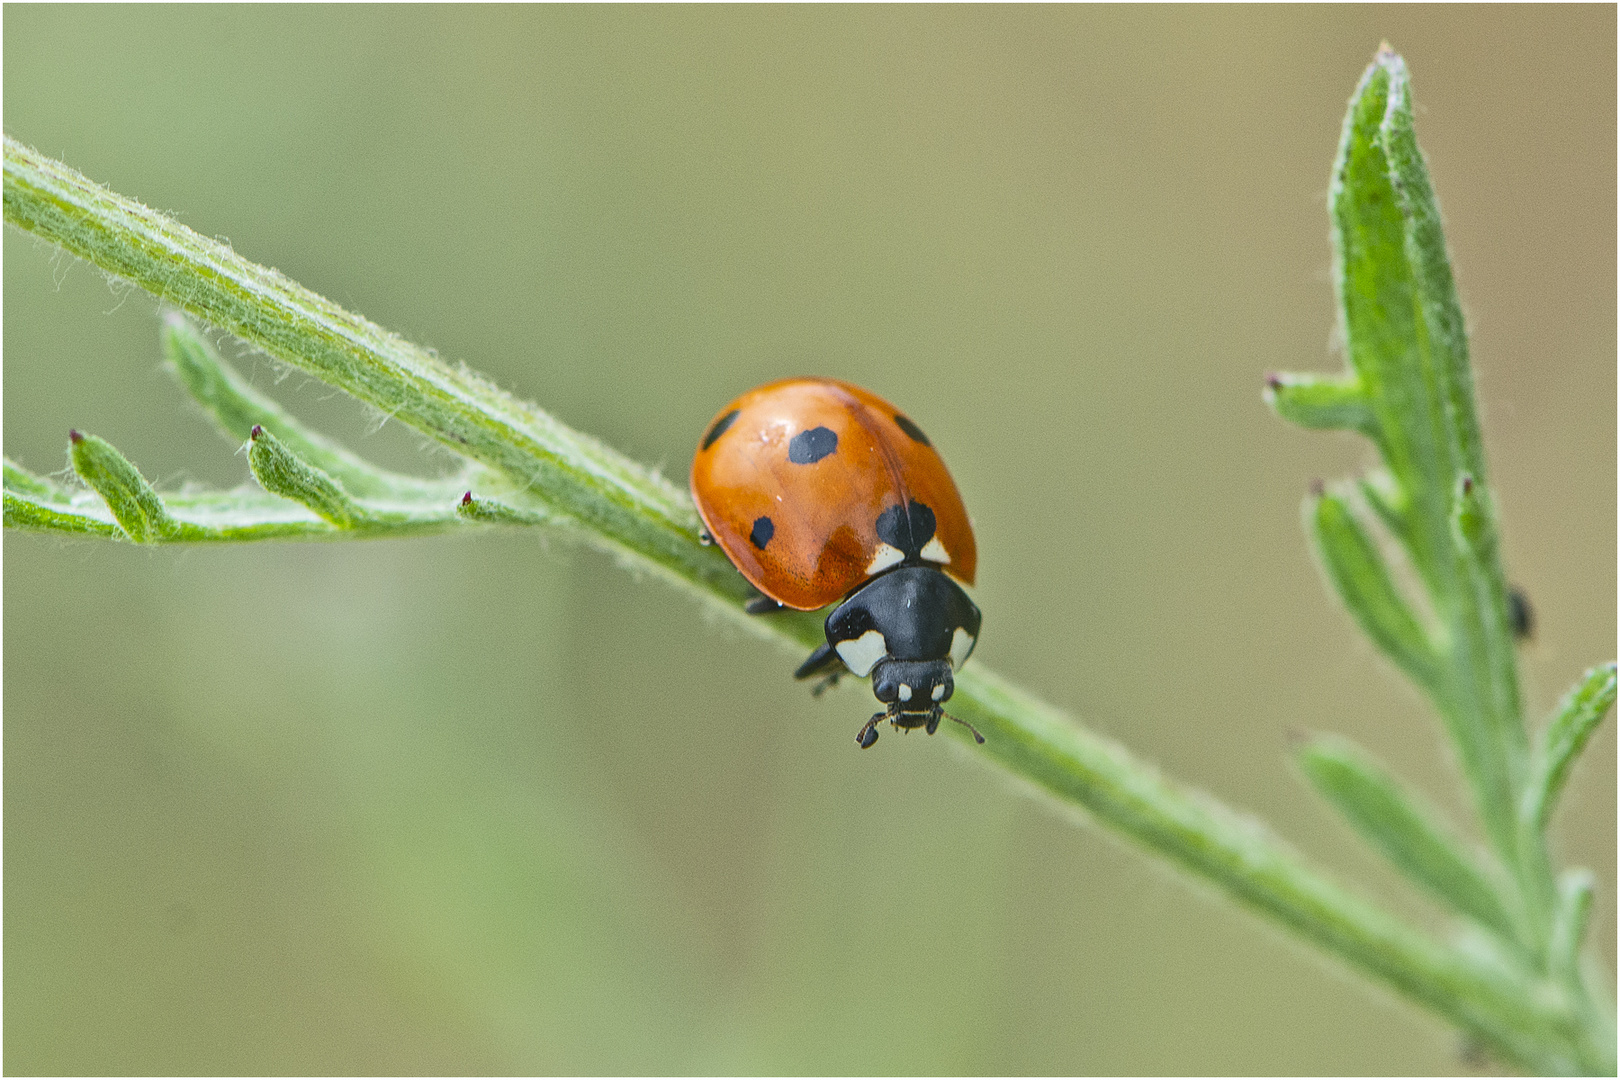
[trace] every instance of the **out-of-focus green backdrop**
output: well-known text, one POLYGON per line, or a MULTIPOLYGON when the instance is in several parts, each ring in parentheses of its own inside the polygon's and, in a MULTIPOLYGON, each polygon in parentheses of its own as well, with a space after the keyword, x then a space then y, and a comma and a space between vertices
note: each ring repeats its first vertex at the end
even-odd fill
MULTIPOLYGON (((567 421, 683 479, 696 436, 719 405, 749 385, 803 371, 847 377, 903 404, 943 449, 978 525, 985 632, 977 658, 1242 808, 1416 921, 1439 922, 1306 792, 1285 759, 1289 732, 1323 727, 1351 734, 1461 814, 1448 752, 1430 711, 1357 634, 1317 577, 1298 520, 1307 485, 1369 464, 1364 443, 1286 427, 1259 400, 1267 369, 1334 369, 1325 190, 1346 98, 1383 37, 1406 55, 1466 305, 1510 575, 1532 595, 1540 626, 1524 657, 1529 708, 1538 718, 1584 667, 1616 654, 1616 17, 1613 8, 215 8, 8 7, 4 14, 4 129, 389 327, 469 362, 567 421)), ((787 676, 795 659, 713 623, 689 600, 598 555, 532 534, 158 551, 9 533, 4 536, 4 1066, 8 1072, 1448 1072, 1466 1067, 1448 1030, 1037 800, 941 739, 888 737, 864 755, 851 742, 871 703, 857 693, 812 698, 787 676)), ((70 425, 108 437, 155 479, 234 485, 248 470, 160 372, 154 302, 10 229, 4 237, 4 451, 39 471, 62 469, 70 425)), ((1562 855, 1597 869, 1596 946, 1613 970, 1616 740, 1611 720, 1576 773, 1557 828, 1562 855)), ((396 468, 443 469, 416 435, 237 347, 239 366, 308 418, 396 468)))

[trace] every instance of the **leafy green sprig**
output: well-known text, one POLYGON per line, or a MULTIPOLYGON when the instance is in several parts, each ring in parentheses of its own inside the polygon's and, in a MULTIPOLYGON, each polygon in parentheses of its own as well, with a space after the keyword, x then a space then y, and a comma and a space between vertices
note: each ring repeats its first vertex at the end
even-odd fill
POLYGON ((1614 1051, 1614 1005, 1577 957, 1591 895, 1591 876, 1582 870, 1556 876, 1545 831, 1568 769, 1615 696, 1615 664, 1591 669, 1534 741, 1523 722, 1511 605, 1499 560, 1499 533, 1474 400, 1467 338, 1429 175, 1416 141, 1408 75, 1402 58, 1384 46, 1351 99, 1330 190, 1337 292, 1349 367, 1337 376, 1272 375, 1264 394, 1278 414, 1307 428, 1352 430, 1374 442, 1384 468, 1351 484, 1312 492, 1305 519, 1326 576, 1368 638, 1435 704, 1454 743, 1489 850, 1476 850, 1431 806, 1408 791, 1377 761, 1339 736, 1323 736, 1301 750, 1301 766, 1312 785, 1403 873, 1481 931, 1490 949, 1553 987, 1614 1051), (1419 598, 1398 587, 1385 550, 1397 551, 1415 573, 1419 598))

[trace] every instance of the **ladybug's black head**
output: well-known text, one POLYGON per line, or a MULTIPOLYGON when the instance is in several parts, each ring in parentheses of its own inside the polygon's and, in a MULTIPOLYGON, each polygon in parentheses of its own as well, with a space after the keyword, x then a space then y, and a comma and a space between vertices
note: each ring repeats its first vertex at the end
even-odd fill
MULTIPOLYGON (((970 655, 980 628, 981 614, 959 585, 936 566, 903 564, 872 579, 849 596, 826 620, 827 651, 856 676, 871 676, 874 695, 888 707, 862 727, 856 741, 865 749, 877 740, 877 723, 885 719, 898 728, 924 728, 932 735, 944 714, 941 705, 954 693, 953 673, 970 655)), ((824 671, 826 659, 821 650, 796 673, 803 677, 824 671)))
POLYGON ((917 714, 921 719, 934 712, 941 703, 950 699, 954 686, 950 663, 946 659, 917 661, 901 660, 886 657, 878 662, 871 671, 872 690, 878 700, 890 706, 890 713, 917 714))

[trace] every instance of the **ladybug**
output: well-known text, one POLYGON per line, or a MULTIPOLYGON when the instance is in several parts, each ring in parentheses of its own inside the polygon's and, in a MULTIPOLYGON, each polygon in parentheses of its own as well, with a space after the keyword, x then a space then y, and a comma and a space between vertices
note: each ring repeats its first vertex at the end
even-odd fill
POLYGON ((817 693, 846 673, 871 678, 873 693, 885 707, 861 728, 855 739, 862 749, 874 745, 883 719, 902 730, 924 727, 932 735, 943 716, 965 725, 982 744, 978 730, 942 711, 953 692, 953 673, 968 659, 980 632, 981 613, 959 583, 974 584, 976 547, 969 517, 944 462, 923 431, 890 403, 864 389, 833 379, 807 377, 774 382, 745 393, 722 409, 700 438, 691 469, 690 490, 705 527, 704 541, 716 543, 742 575, 763 594, 748 605, 754 615, 791 608, 810 611, 838 602, 825 621, 826 639, 795 672, 796 679, 822 678, 817 693))

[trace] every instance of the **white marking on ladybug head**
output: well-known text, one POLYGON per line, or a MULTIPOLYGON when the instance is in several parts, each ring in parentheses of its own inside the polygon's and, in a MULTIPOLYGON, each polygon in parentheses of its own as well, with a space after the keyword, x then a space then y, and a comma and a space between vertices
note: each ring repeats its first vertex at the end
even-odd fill
POLYGON ((836 643, 835 650, 848 668, 857 676, 866 677, 878 661, 888 654, 887 642, 878 630, 868 630, 856 639, 843 641, 836 643))
POLYGON ((951 562, 951 558, 937 536, 936 536, 921 548, 920 555, 924 560, 947 565, 951 562))
POLYGON ((893 546, 886 543, 880 543, 866 569, 866 574, 870 576, 890 567, 903 561, 905 557, 903 552, 893 546))
POLYGON ((898 687, 898 699, 903 702, 912 700, 912 689, 908 684, 902 683, 898 687))
POLYGON ((933 688, 931 696, 933 701, 938 702, 942 700, 945 689, 944 682, 937 683, 933 688))
POLYGON ((965 628, 957 627, 953 634, 949 654, 950 661, 953 669, 960 669, 973 650, 976 640, 965 628))

